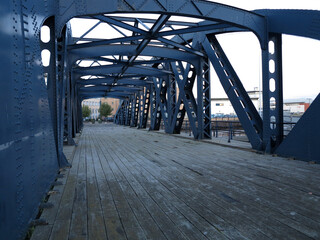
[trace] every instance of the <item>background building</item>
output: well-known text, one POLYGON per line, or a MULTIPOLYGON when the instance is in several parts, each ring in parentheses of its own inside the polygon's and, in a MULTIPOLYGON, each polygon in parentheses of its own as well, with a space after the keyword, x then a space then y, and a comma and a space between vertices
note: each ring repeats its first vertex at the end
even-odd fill
MULTIPOLYGON (((285 115, 295 114, 302 115, 308 108, 313 100, 312 98, 300 98, 298 99, 285 99, 284 102, 283 109, 285 113, 285 115)), ((220 98, 211 98, 211 114, 218 115, 234 115, 236 114, 233 108, 231 103, 227 97, 222 97, 220 98)), ((255 90, 247 92, 254 105, 260 114, 262 114, 262 93, 260 90, 259 92, 257 88, 255 90)), ((275 106, 275 102, 270 102, 271 107, 275 106)))
POLYGON ((307 110, 310 105, 310 103, 311 99, 289 99, 284 101, 284 111, 287 111, 291 113, 303 113, 307 110))
POLYGON ((101 102, 101 99, 99 98, 94 98, 96 99, 91 99, 83 100, 82 102, 82 106, 86 105, 87 106, 90 108, 91 112, 91 114, 89 118, 92 119, 97 119, 99 116, 99 110, 101 102))
POLYGON ((112 114, 112 116, 116 114, 117 108, 118 110, 120 100, 119 99, 109 98, 101 98, 101 104, 103 103, 107 103, 111 106, 113 110, 111 116, 112 114))
MULTIPOLYGON (((216 115, 236 115, 232 105, 227 96, 226 97, 216 98, 211 98, 211 114, 216 115)), ((255 90, 247 92, 254 105, 259 112, 260 112, 262 104, 262 100, 261 95, 262 97, 262 92, 255 88, 255 90)))

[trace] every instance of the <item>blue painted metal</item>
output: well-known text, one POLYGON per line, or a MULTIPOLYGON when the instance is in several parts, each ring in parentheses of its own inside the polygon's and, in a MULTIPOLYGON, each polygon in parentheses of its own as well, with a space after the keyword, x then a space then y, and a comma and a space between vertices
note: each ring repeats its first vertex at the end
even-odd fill
POLYGON ((320 163, 320 155, 319 140, 320 124, 319 126, 320 118, 320 93, 295 126, 286 137, 282 143, 275 151, 278 154, 282 156, 291 157, 307 161, 312 161, 320 163))
POLYGON ((55 178, 59 168, 54 133, 47 88, 44 76, 44 70, 41 64, 41 50, 39 36, 39 30, 46 17, 54 14, 54 1, 49 1, 46 6, 44 1, 13 1, 0 1, 0 13, 2 17, 0 21, 1 72, 0 103, 0 196, 0 238, 8 240, 17 239, 23 239, 28 227, 29 222, 36 216, 40 202, 46 194, 55 178))
POLYGON ((207 19, 209 20, 221 22, 247 29, 255 33, 262 43, 265 49, 267 46, 266 19, 262 16, 252 12, 217 3, 206 1, 192 1, 186 2, 183 0, 179 0, 172 2, 171 0, 155 1, 133 0, 121 1, 123 0, 114 1, 96 0, 93 2, 89 0, 83 0, 80 5, 77 1, 60 0, 59 18, 58 29, 62 29, 66 22, 75 16, 88 15, 92 15, 111 12, 113 13, 118 12, 146 12, 159 14, 160 13, 166 13, 182 15, 207 19), (181 6, 185 6, 182 9, 181 6))
POLYGON ((265 9, 261 10, 253 11, 264 16, 268 19, 268 32, 271 33, 285 34, 304 37, 311 38, 316 40, 320 40, 320 34, 319 36, 320 28, 319 22, 320 16, 320 11, 310 10, 274 10, 265 9))
MULTIPOLYGON (((98 56, 118 55, 127 56, 134 55, 137 47, 138 46, 134 44, 130 45, 123 45, 119 44, 109 45, 102 43, 97 46, 91 47, 92 46, 75 49, 70 50, 69 60, 72 64, 77 60, 82 59, 86 59, 98 56)), ((142 56, 146 56, 166 58, 176 60, 185 61, 193 63, 197 60, 197 55, 190 53, 180 51, 170 48, 166 48, 155 46, 146 46, 141 53, 142 56)))
POLYGON ((240 80, 224 52, 218 41, 215 37, 211 37, 211 45, 206 38, 202 44, 209 58, 219 77, 219 79, 231 103, 239 118, 253 148, 260 150, 263 148, 261 146, 262 142, 261 138, 262 130, 262 121, 250 98, 244 88, 240 80))
POLYGON ((210 78, 209 59, 213 65, 224 88, 239 117, 253 148, 308 160, 319 161, 319 111, 320 97, 318 97, 287 138, 283 139, 282 78, 281 34, 302 36, 320 40, 320 12, 303 10, 258 10, 252 12, 212 2, 200 0, 125 0, 90 0, 74 1, 66 0, 54 1, 26 0, 22 1, 0 2, 0 13, 6 20, 1 20, 0 43, 2 50, 0 67, 2 74, 0 93, 0 117, 0 188, 0 236, 4 239, 22 239, 29 222, 35 216, 39 203, 52 183, 59 168, 68 165, 62 150, 64 141, 74 145, 72 138, 83 128, 81 100, 95 97, 110 97, 122 99, 115 117, 115 123, 135 127, 146 128, 149 111, 151 125, 150 130, 159 130, 162 120, 167 133, 180 133, 184 119, 187 115, 195 139, 210 138, 210 78), (263 79, 263 118, 259 116, 235 71, 215 36, 220 33, 250 31, 256 34, 261 46, 263 79), (67 20, 78 16, 83 18, 98 19, 97 23, 79 38, 71 38, 71 30, 67 20), (103 40, 85 37, 103 22, 107 23, 124 37, 103 40), (156 13, 159 17, 155 19, 108 15, 108 13, 156 13), (46 43, 40 41, 39 35, 42 24, 50 27, 50 41, 46 43), (45 48, 51 52, 50 64, 47 68, 41 65, 41 52, 45 48), (199 22, 190 23, 170 20, 174 15, 198 18, 199 22), (101 66, 80 67, 78 60, 88 60, 101 66), (275 62, 275 72, 269 72, 270 59, 275 62), (275 52, 269 52, 268 42, 275 44, 275 52), (270 78, 275 80, 275 90, 270 89, 270 78), (120 28, 132 31, 132 36, 127 35, 120 28), (196 98, 193 91, 195 84, 197 88, 196 98), (90 43, 78 43, 81 39, 90 43), (271 128, 273 120, 276 127, 271 128), (87 80, 86 75, 93 75, 87 80))

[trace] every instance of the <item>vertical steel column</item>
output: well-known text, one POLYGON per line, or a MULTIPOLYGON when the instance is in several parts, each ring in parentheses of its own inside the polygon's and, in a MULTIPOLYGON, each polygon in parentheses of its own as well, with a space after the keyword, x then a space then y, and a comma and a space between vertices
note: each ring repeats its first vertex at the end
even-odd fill
POLYGON ((132 103, 132 107, 131 122, 130 126, 133 127, 137 127, 138 117, 139 108, 140 102, 140 92, 137 92, 134 97, 132 103))
POLYGON ((140 121, 139 128, 146 128, 148 119, 150 104, 150 97, 151 93, 150 91, 151 87, 149 84, 145 89, 143 100, 142 109, 142 113, 140 121))
POLYGON ((47 74, 47 85, 49 101, 50 108, 55 141, 57 154, 60 167, 70 166, 63 152, 63 130, 64 108, 62 98, 64 95, 63 66, 62 60, 64 52, 63 48, 64 44, 63 42, 63 38, 60 38, 58 42, 55 33, 55 22, 54 17, 50 17, 45 21, 43 25, 50 27, 50 41, 47 43, 41 42, 41 48, 50 50, 50 59, 49 66, 43 68, 47 74))
POLYGON ((75 145, 75 143, 72 137, 73 137, 73 118, 72 95, 72 87, 71 83, 72 81, 70 77, 70 75, 69 68, 67 68, 64 74, 66 79, 66 83, 65 106, 65 133, 68 145, 75 145))
POLYGON ((61 156, 62 161, 64 162, 64 166, 70 166, 63 152, 63 148, 64 134, 65 124, 66 92, 66 83, 67 85, 65 72, 66 64, 66 27, 65 27, 60 37, 57 38, 57 101, 58 121, 57 119, 58 127, 58 145, 59 153, 61 156))
POLYGON ((151 95, 150 93, 151 99, 151 125, 149 130, 158 130, 160 129, 161 117, 161 110, 157 100, 158 97, 156 92, 156 88, 154 84, 152 84, 151 87, 151 95))
POLYGON ((76 132, 78 133, 82 130, 83 126, 82 108, 81 104, 82 100, 78 93, 79 92, 79 88, 76 84, 74 88, 75 96, 75 100, 74 105, 76 105, 77 106, 75 110, 76 110, 76 114, 75 116, 76 120, 75 120, 77 125, 76 132))
POLYGON ((134 99, 132 96, 129 98, 130 99, 126 101, 125 110, 125 124, 126 126, 130 126, 131 119, 132 107, 134 99))
POLYGON ((126 109, 125 105, 126 107, 126 101, 128 100, 125 100, 125 102, 124 100, 120 110, 120 125, 125 125, 125 115, 126 109))
MULTIPOLYGON (((72 71, 70 71, 70 76, 71 82, 70 80, 71 88, 71 99, 72 117, 72 137, 74 138, 76 137, 76 133, 79 133, 81 129, 82 126, 80 125, 83 123, 82 112, 81 115, 80 119, 79 117, 79 112, 81 109, 82 108, 78 108, 79 104, 78 102, 80 101, 77 92, 77 84, 76 86, 75 81, 72 77, 72 71)), ((81 107, 81 102, 80 105, 81 107)))
POLYGON ((168 81, 168 77, 166 75, 164 78, 156 79, 159 81, 156 87, 156 91, 158 96, 157 98, 159 109, 160 107, 161 114, 165 129, 165 132, 168 133, 169 117, 167 106, 168 105, 167 98, 168 81))
POLYGON ((269 45, 267 49, 262 51, 262 58, 263 80, 263 141, 264 147, 266 152, 272 152, 279 146, 283 139, 283 91, 282 68, 282 48, 281 46, 282 42, 281 38, 281 34, 275 34, 271 33, 269 36, 269 45))
MULTIPOLYGON (((168 116, 167 118, 166 131, 166 132, 171 134, 174 133, 174 129, 172 127, 172 123, 174 116, 175 112, 176 100, 176 80, 174 75, 169 75, 165 78, 166 84, 166 92, 165 97, 167 98, 166 101, 166 112, 168 116)), ((172 69, 171 64, 165 64, 165 66, 166 70, 171 71, 172 69)))
POLYGON ((139 94, 140 98, 139 106, 138 117, 138 129, 140 129, 142 124, 143 117, 143 113, 145 100, 144 96, 145 96, 146 87, 145 86, 141 92, 140 90, 140 96, 139 94))
POLYGON ((137 100, 137 94, 134 94, 131 98, 131 104, 130 115, 129 126, 132 127, 133 127, 134 123, 134 120, 135 108, 137 100))
POLYGON ((271 139, 271 152, 273 152, 281 143, 283 139, 283 90, 282 67, 282 38, 281 34, 269 33, 269 62, 268 60, 269 67, 269 77, 268 81, 269 85, 270 117, 271 139))
POLYGON ((120 100, 118 109, 117 110, 115 114, 114 121, 114 123, 120 125, 120 117, 122 106, 124 101, 122 100, 120 100))
POLYGON ((199 65, 197 71, 197 109, 198 127, 199 135, 199 139, 211 138, 211 110, 210 77, 210 72, 209 63, 207 58, 200 58, 199 61, 199 65))

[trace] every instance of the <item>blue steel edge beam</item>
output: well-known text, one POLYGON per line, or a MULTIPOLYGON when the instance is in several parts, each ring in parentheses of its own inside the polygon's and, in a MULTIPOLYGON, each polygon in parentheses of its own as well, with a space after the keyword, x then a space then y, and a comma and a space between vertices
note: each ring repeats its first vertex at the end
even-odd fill
POLYGON ((60 0, 58 9, 60 10, 57 21, 57 33, 59 33, 67 21, 74 17, 81 15, 93 15, 109 13, 148 13, 178 15, 205 19, 213 21, 217 21, 248 29, 257 35, 261 43, 263 49, 267 49, 267 25, 266 18, 256 13, 234 7, 212 2, 200 0, 186 2, 187 7, 181 8, 181 4, 178 4, 169 0, 164 0, 161 5, 159 1, 155 2, 148 1, 148 4, 142 4, 137 7, 133 0, 128 0, 124 2, 121 0, 116 1, 112 0, 96 0, 94 5, 88 0, 84 0, 83 5, 85 6, 84 10, 79 13, 77 9, 79 3, 75 1, 71 2, 68 0, 60 0), (67 8, 68 11, 62 10, 67 8), (167 6, 171 6, 168 9, 167 6))

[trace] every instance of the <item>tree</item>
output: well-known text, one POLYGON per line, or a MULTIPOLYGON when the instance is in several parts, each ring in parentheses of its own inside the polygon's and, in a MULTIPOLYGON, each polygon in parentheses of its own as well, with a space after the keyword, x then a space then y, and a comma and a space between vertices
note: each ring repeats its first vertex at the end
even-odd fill
POLYGON ((82 114, 83 118, 89 117, 91 113, 91 112, 90 108, 86 105, 85 104, 82 108, 82 114))
POLYGON ((100 116, 101 117, 107 117, 112 114, 113 108, 107 103, 102 103, 100 106, 99 110, 100 116))

